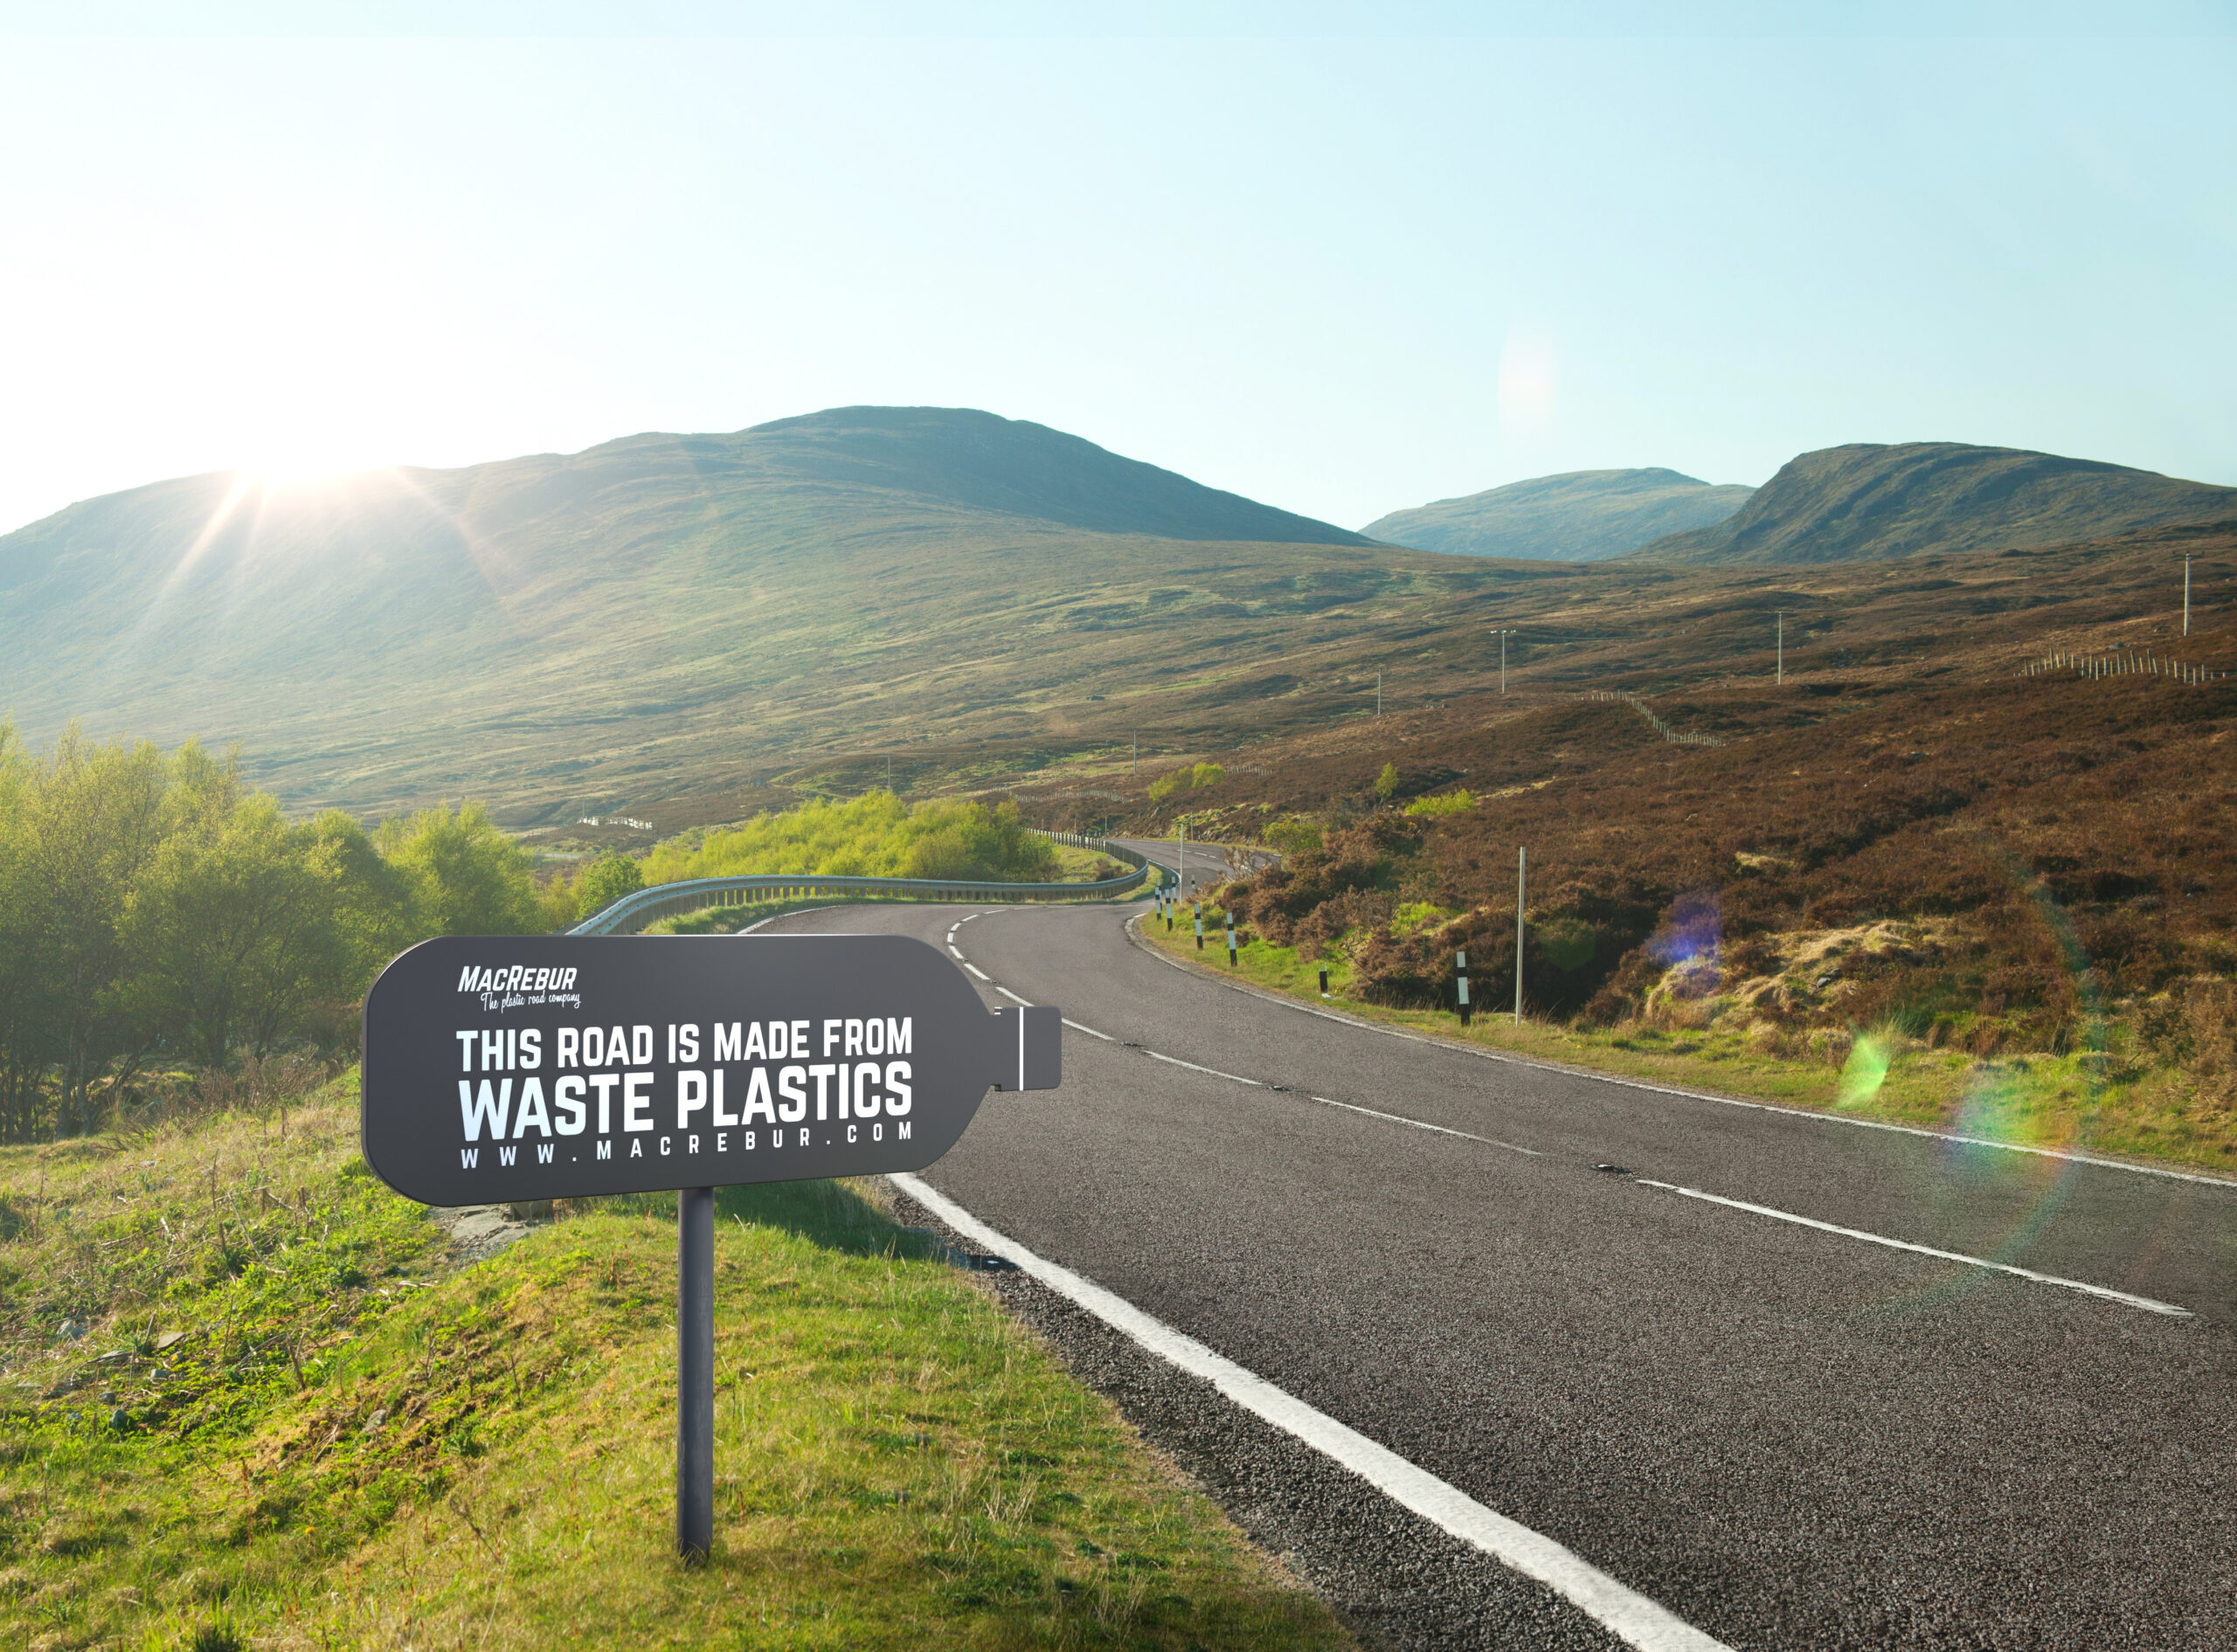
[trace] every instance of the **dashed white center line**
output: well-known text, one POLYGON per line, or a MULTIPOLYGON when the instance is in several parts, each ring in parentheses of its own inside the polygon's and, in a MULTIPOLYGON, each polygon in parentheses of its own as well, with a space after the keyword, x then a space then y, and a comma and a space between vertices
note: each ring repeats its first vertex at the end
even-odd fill
POLYGON ((1145 1047, 1141 1053, 1154 1060, 1255 1088, 1273 1088, 1262 1081, 1215 1069, 1160 1053, 1145 1047))
POLYGON ((1359 1105, 1314 1096, 1308 1098, 1316 1102, 1416 1129, 1454 1137, 1530 1156, 1544 1156, 1541 1151, 1402 1116, 1396 1115, 1359 1105))
MULTIPOLYGON (((1415 1129, 1464 1139, 1529 1156, 1542 1156, 1541 1151, 1356 1104, 1314 1096, 1307 1098, 1312 1102, 1415 1129)), ((1289 1094, 1267 1082, 1207 1067, 1136 1045, 1148 1058, 1253 1088, 1289 1094)), ((952 944, 953 930, 950 931, 950 950, 966 968, 1003 996, 1023 1006, 1031 1002, 984 974, 952 944)), ((1062 1017, 1063 1024, 1105 1042, 1119 1042, 1114 1036, 1062 1017)))
POLYGON ((2192 1311, 2180 1306, 2091 1283, 1844 1227, 1792 1213, 1644 1178, 1636 1178, 1638 1185, 1657 1188, 1685 1197, 1879 1246, 1921 1255, 2084 1293, 2164 1316, 2192 1317, 2192 1311))

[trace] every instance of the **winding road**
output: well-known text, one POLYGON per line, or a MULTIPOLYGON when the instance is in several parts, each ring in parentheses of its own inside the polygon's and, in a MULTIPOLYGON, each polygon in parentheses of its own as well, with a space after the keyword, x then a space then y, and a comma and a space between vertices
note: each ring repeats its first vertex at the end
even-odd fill
POLYGON ((992 1276, 1010 1300, 1266 1545, 1321 1589, 1372 1643, 1411 1647, 2107 1649, 2237 1647, 2237 1183, 2025 1151, 1563 1071, 1393 1032, 1250 992, 1172 963, 1129 934, 1141 908, 830 908, 776 920, 769 930, 900 930, 950 950, 972 968, 989 1004, 1055 1003, 1067 1017, 1062 1089, 990 1096, 962 1143, 918 1182, 917 1216, 985 1249, 997 1234, 1034 1268, 992 1276))

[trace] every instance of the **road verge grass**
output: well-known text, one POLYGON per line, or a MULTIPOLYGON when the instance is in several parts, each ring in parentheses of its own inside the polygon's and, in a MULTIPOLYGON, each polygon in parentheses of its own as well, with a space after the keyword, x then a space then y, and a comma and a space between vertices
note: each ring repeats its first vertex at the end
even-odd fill
POLYGON ((1203 972, 1318 1005, 1321 968, 1328 970, 1328 1006, 1360 1019, 1479 1047, 1628 1078, 2041 1148, 2097 1151, 2237 1174, 2237 1117, 2191 1104, 2181 1076, 2134 1059, 2130 1029, 2113 1026, 2109 1051, 2028 1054, 1983 1061, 1956 1050, 1931 1048, 1891 1027, 1860 1028, 1798 1056, 1764 1049, 1734 1027, 1664 1027, 1638 1023, 1596 1029, 1512 1015, 1512 1006, 1481 1005, 1465 1030, 1455 1012, 1391 1008, 1355 999, 1350 960, 1336 947, 1313 961, 1256 937, 1238 946, 1236 964, 1229 966, 1222 908, 1206 901, 1202 950, 1195 946, 1193 910, 1181 903, 1170 930, 1152 913, 1139 917, 1137 930, 1156 950, 1203 972))
POLYGON ((982 1290, 852 1186, 819 1182, 725 1192, 717 1235, 717 1544, 710 1565, 687 1569, 672 1557, 675 1245, 672 1196, 562 1206, 561 1219, 484 1263, 453 1268, 441 1228, 368 1177, 355 1152, 355 1082, 346 1076, 288 1115, 184 1117, 129 1135, 0 1151, 1 1299, 0 1642, 28 1647, 549 1647, 555 1644, 828 1647, 1333 1647, 1349 1643, 1324 1609, 1261 1562, 1213 1506, 1177 1482, 982 1290))

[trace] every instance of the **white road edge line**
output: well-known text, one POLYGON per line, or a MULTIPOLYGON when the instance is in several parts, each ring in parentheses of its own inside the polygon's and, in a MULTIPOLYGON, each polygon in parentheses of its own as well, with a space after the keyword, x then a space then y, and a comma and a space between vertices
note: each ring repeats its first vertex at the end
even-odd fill
POLYGON ((1138 936, 1140 950, 1169 967, 1289 1009, 1359 1029, 1506 1065, 1522 1067, 1612 1085, 1776 1115, 1783 1117, 1911 1135, 1943 1143, 1980 1147, 2237 1191, 2237 1179, 2135 1164, 2084 1153, 2030 1146, 1834 1113, 1765 1103, 1621 1076, 1561 1063, 1460 1044, 1443 1038, 1431 1038, 1306 1005, 1278 994, 1193 969, 1138 936))
POLYGON ((1067 1018, 1061 1018, 1063 1025, 1106 1042, 1118 1042, 1112 1035, 1103 1033, 1067 1018))
POLYGON ((1530 1156, 1544 1156, 1541 1151, 1418 1120, 1312 1095, 1309 1099, 1316 1102, 1421 1130, 1455 1137, 1530 1156))
POLYGON ((991 984, 992 978, 965 959, 962 965, 980 979, 991 984))
POLYGON ((1563 1545, 1507 1517, 1107 1290, 1000 1234, 912 1174, 896 1173, 889 1179, 951 1227, 1186 1372, 1209 1382, 1229 1400, 1324 1455, 1406 1509, 1554 1592, 1639 1652, 1728 1652, 1730 1649, 1598 1569, 1563 1545))
POLYGON ((2033 1282, 2064 1288, 2168 1317, 2194 1317, 2191 1310, 2174 1304, 2076 1280, 1832 1224, 1820 1220, 1645 1178, 1635 1178, 1638 1185, 1672 1192, 1679 1195, 1873 1244, 2002 1273, 2033 1282))
POLYGON ((1029 1002, 1006 987, 994 983, 994 990, 1021 1006, 1030 1006, 1029 1002))

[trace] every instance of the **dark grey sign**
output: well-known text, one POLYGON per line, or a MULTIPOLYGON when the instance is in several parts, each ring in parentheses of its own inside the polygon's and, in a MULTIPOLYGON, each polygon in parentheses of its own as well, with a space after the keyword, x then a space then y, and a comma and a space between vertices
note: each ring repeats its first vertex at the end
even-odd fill
POLYGON ((958 966, 928 944, 904 936, 447 937, 421 944, 392 961, 368 993, 364 1009, 363 1141, 368 1165, 393 1189, 424 1204, 454 1206, 915 1170, 932 1163, 960 1137, 987 1089, 1053 1089, 1059 1080, 1059 1013, 1047 1006, 990 1013, 958 966))

